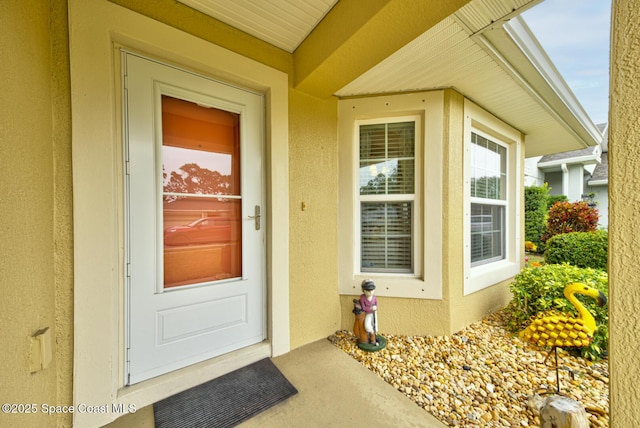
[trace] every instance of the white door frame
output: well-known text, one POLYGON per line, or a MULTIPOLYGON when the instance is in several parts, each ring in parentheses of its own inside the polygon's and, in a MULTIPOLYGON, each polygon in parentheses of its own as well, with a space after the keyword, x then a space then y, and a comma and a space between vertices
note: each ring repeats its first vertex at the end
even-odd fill
MULTIPOLYGON (((161 23, 105 0, 69 0, 73 178, 74 218, 74 336, 73 392, 74 404, 119 405, 135 404, 139 408, 211 379, 267 354, 275 356, 288 352, 290 348, 289 317, 289 219, 288 130, 288 74, 161 23), (264 93, 266 104, 266 227, 268 231, 266 246, 267 259, 268 343, 266 351, 260 347, 246 350, 239 359, 234 355, 227 358, 221 357, 129 387, 123 387, 124 299, 124 269, 122 265, 123 235, 123 195, 121 191, 121 109, 118 49, 119 45, 239 86, 264 93)), ((101 426, 122 415, 111 413, 74 413, 74 426, 101 426)))

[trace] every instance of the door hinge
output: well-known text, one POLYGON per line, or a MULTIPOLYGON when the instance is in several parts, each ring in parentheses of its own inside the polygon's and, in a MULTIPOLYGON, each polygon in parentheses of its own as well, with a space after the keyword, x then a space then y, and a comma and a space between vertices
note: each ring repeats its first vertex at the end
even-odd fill
POLYGON ((130 347, 127 346, 125 350, 125 357, 126 377, 126 385, 130 385, 131 383, 131 379, 130 381, 131 376, 130 371, 130 347))

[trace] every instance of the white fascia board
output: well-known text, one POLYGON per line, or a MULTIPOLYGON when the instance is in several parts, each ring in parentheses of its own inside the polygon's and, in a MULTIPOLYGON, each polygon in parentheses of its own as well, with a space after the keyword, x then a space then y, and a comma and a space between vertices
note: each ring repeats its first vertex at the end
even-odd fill
POLYGON ((598 129, 579 102, 532 32, 520 16, 516 16, 506 23, 503 28, 513 41, 536 69, 567 108, 596 144, 601 144, 603 136, 598 129))
POLYGON ((593 155, 583 156, 556 160, 540 163, 537 164, 538 168, 542 169, 555 168, 559 167, 564 164, 570 165, 573 164, 580 164, 584 165, 593 164, 597 164, 601 162, 601 159, 599 153, 594 153, 593 155))
POLYGON ((597 186, 608 185, 608 179, 605 179, 601 180, 592 180, 588 181, 588 185, 593 186, 597 186))

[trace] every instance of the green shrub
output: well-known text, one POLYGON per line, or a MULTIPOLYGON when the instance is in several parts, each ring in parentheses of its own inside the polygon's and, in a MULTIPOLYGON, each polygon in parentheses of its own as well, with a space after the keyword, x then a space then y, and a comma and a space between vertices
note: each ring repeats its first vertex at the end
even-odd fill
POLYGON ((590 206, 585 202, 579 201, 577 202, 556 202, 549 211, 547 218, 547 225, 546 232, 542 240, 546 243, 551 237, 560 234, 574 232, 587 232, 596 231, 599 218, 598 210, 590 206))
POLYGON ((600 230, 593 232, 577 232, 555 235, 546 242, 546 248, 544 254, 545 262, 553 264, 566 263, 579 267, 589 267, 597 269, 607 270, 608 240, 608 232, 605 230, 600 230))
POLYGON ((525 188, 525 240, 534 244, 538 250, 542 250, 541 243, 541 239, 545 231, 545 217, 548 210, 547 205, 547 201, 549 196, 546 182, 543 186, 531 186, 525 188))
MULTIPOLYGON (((552 310, 570 313, 577 317, 577 311, 569 301, 564 297, 563 293, 565 286, 573 282, 580 282, 599 290, 608 296, 608 278, 607 273, 601 270, 589 268, 581 268, 565 264, 547 264, 537 267, 526 267, 516 276, 510 286, 513 297, 505 310, 509 318, 506 326, 510 331, 518 332, 524 329, 536 314, 552 310)), ((599 307, 593 299, 580 295, 576 295, 594 317, 598 327, 595 333, 593 341, 589 347, 581 348, 580 353, 583 357, 595 360, 599 359, 607 355, 608 331, 608 306, 599 307)))

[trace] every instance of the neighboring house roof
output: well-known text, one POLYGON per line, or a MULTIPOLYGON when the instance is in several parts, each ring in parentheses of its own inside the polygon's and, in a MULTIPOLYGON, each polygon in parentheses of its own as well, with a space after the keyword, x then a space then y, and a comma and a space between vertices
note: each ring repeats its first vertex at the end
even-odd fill
POLYGON ((597 165, 591 177, 588 182, 589 186, 608 185, 608 152, 601 153, 601 164, 597 165))
POLYGON ((257 0, 250 2, 236 2, 228 0, 178 0, 231 25, 294 54, 295 88, 318 97, 356 97, 375 94, 414 92, 451 87, 526 135, 526 157, 548 154, 556 150, 569 151, 597 145, 601 140, 600 133, 525 23, 519 15, 538 0, 471 0, 446 18, 429 27, 425 22, 423 34, 414 34, 406 13, 429 15, 428 6, 419 2, 409 12, 402 0, 387 0, 383 7, 374 5, 366 14, 370 18, 353 20, 353 3, 333 0, 309 0, 304 7, 285 0, 257 0), (340 27, 340 36, 327 45, 325 34, 333 34, 340 27), (389 39, 398 40, 397 44, 389 47, 389 39))
POLYGON ((596 147, 591 147, 583 149, 572 151, 551 154, 543 156, 539 161, 539 164, 542 164, 554 161, 563 160, 569 160, 573 158, 592 157, 596 154, 597 150, 598 151, 596 147))
POLYGON ((601 162, 601 150, 600 146, 596 146, 583 149, 546 155, 539 160, 537 165, 539 169, 548 172, 561 169, 562 165, 575 164, 580 164, 584 165, 597 164, 601 162))

